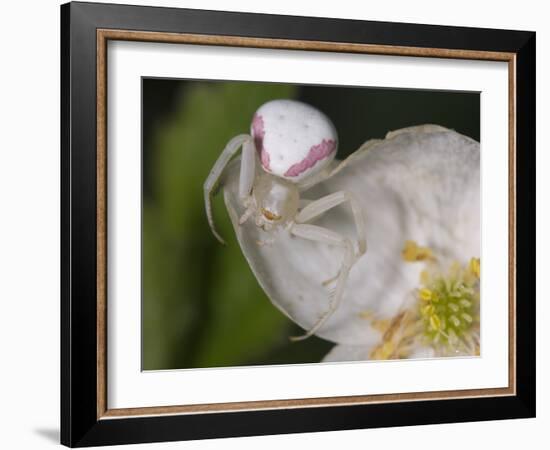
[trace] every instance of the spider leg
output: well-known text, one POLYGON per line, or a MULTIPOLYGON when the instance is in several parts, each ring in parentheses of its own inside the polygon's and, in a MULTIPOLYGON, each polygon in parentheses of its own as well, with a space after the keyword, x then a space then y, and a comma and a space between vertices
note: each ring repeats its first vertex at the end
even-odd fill
POLYGON ((332 283, 337 280, 340 275, 340 271, 338 271, 338 273, 334 276, 330 278, 323 281, 322 284, 323 286, 327 286, 331 284, 332 283))
POLYGON ((344 255, 335 288, 331 293, 329 297, 329 304, 328 308, 319 318, 312 327, 304 335, 290 338, 293 342, 303 340, 311 336, 320 329, 323 325, 337 309, 342 299, 345 287, 349 276, 349 272, 355 261, 355 257, 351 241, 347 238, 329 229, 314 225, 306 224, 294 224, 290 230, 293 235, 306 239, 338 246, 344 249, 344 255))
POLYGON ((244 224, 254 213, 256 209, 256 205, 254 200, 251 195, 256 173, 256 150, 253 139, 244 142, 241 159, 241 166, 239 182, 239 196, 246 210, 242 215, 239 220, 240 225, 244 224))
POLYGON ((256 165, 256 151, 254 142, 251 138, 244 142, 242 149, 239 185, 239 196, 243 202, 247 200, 251 193, 255 177, 256 165))
POLYGON ((351 207, 358 236, 358 251, 356 257, 359 258, 366 252, 366 236, 365 223, 363 213, 358 203, 350 191, 339 191, 321 198, 306 205, 296 216, 295 221, 299 223, 309 222, 331 209, 345 202, 349 202, 351 207))
POLYGON ((241 195, 249 185, 248 192, 250 192, 254 178, 254 147, 252 138, 248 135, 242 134, 233 138, 229 141, 212 168, 203 186, 205 206, 208 223, 215 237, 223 244, 225 244, 223 239, 216 230, 213 217, 211 201, 224 170, 233 157, 243 145, 243 157, 241 160, 241 173, 239 181, 239 191, 241 195), (252 169, 250 169, 250 158, 249 153, 252 152, 252 169), (252 176, 249 175, 252 171, 252 176), (243 178, 243 171, 245 176, 243 178))

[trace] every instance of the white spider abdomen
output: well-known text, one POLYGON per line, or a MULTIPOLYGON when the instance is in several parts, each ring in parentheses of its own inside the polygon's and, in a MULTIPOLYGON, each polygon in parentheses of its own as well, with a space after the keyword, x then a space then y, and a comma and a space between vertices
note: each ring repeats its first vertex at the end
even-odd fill
POLYGON ((335 157, 338 141, 335 127, 327 116, 312 106, 293 100, 273 100, 262 105, 254 115, 251 127, 251 132, 264 170, 272 174, 296 183, 317 173, 328 165, 335 157))

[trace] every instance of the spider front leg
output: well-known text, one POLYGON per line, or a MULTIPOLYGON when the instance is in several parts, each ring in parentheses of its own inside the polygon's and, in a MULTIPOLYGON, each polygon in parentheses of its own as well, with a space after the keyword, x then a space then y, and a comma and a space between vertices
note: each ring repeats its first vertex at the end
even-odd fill
POLYGON ((316 200, 309 203, 297 214, 295 221, 298 223, 303 223, 311 221, 329 210, 345 202, 349 202, 351 207, 352 212, 358 237, 358 246, 356 258, 361 257, 366 251, 366 234, 364 216, 362 210, 353 195, 347 191, 339 191, 316 200))
POLYGON ((208 223, 215 237, 223 244, 225 244, 224 240, 218 233, 215 228, 213 217, 211 202, 212 196, 218 185, 224 170, 241 147, 243 147, 239 179, 239 195, 243 201, 249 197, 255 177, 255 149, 253 140, 251 136, 245 134, 241 134, 231 139, 226 146, 215 163, 203 186, 204 192, 204 199, 208 223))
POLYGON ((293 342, 303 340, 313 335, 316 331, 320 329, 323 325, 337 309, 341 301, 348 278, 349 272, 355 261, 353 246, 350 240, 332 230, 314 225, 304 224, 294 224, 289 231, 294 235, 306 239, 338 246, 344 248, 344 255, 338 277, 336 287, 330 296, 328 309, 321 315, 312 328, 307 331, 304 335, 290 338, 293 342))
POLYGON ((366 235, 364 217, 359 205, 351 193, 344 191, 339 191, 307 204, 296 216, 295 223, 291 228, 290 232, 295 235, 307 239, 339 246, 344 248, 344 256, 341 267, 336 276, 326 281, 323 285, 336 281, 336 285, 330 299, 329 308, 306 334, 292 340, 302 340, 314 334, 325 322, 337 308, 341 300, 350 269, 356 261, 360 257, 366 252, 366 235), (350 203, 358 236, 357 254, 350 240, 331 230, 317 226, 303 224, 318 217, 327 211, 347 201, 350 203))

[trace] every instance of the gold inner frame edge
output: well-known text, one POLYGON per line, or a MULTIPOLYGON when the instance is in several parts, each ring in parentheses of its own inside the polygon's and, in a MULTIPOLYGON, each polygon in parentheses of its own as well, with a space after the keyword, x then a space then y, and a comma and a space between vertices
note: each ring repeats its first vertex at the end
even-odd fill
POLYGON ((96 34, 97 41, 96 54, 96 76, 97 88, 96 97, 97 119, 97 218, 97 380, 97 420, 113 419, 125 417, 207 413, 336 406, 414 401, 509 396, 516 395, 516 323, 515 319, 516 303, 515 293, 516 279, 516 245, 515 224, 516 184, 515 161, 516 99, 516 53, 453 49, 398 46, 318 41, 244 37, 235 36, 210 35, 106 29, 97 29, 96 34), (509 167, 509 208, 508 235, 509 257, 509 298, 508 387, 498 388, 422 392, 274 400, 252 401, 190 405, 152 406, 145 407, 109 409, 107 403, 107 198, 107 44, 109 40, 227 46, 257 48, 373 54, 399 56, 483 60, 508 62, 509 86, 509 143, 508 147, 509 167))

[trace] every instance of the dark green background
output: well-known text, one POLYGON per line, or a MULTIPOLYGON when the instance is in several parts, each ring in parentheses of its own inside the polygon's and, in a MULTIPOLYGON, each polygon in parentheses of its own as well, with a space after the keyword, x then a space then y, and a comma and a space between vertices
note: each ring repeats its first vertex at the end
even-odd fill
POLYGON ((228 245, 224 247, 215 240, 208 227, 204 211, 202 185, 216 159, 229 139, 239 133, 248 133, 251 118, 255 110, 266 101, 278 98, 299 99, 320 109, 333 120, 339 135, 339 159, 347 156, 368 139, 381 138, 389 131, 409 126, 430 123, 442 125, 479 140, 480 115, 479 93, 474 93, 345 87, 303 86, 268 83, 142 79, 143 177, 142 259, 143 370, 318 362, 334 344, 315 337, 302 342, 290 343, 288 336, 302 334, 301 330, 274 307, 258 285, 240 250, 220 196, 214 200, 215 220, 228 245))

